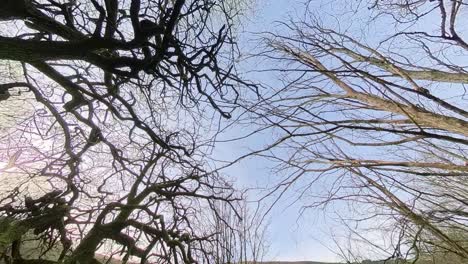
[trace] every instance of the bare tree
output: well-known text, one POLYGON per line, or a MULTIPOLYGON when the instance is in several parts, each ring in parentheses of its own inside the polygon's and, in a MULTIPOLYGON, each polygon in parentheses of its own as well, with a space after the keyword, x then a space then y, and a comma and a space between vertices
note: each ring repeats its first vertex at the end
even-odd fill
POLYGON ((236 204, 236 210, 233 210, 222 203, 218 203, 216 213, 214 220, 214 225, 216 233, 215 246, 215 263, 223 264, 226 263, 259 263, 263 261, 268 251, 268 247, 269 243, 268 238, 268 224, 265 220, 263 210, 254 207, 254 203, 247 203, 245 198, 236 204))
POLYGON ((466 261, 468 254, 467 242, 449 235, 453 232, 468 234, 468 180, 468 160, 467 156, 468 116, 466 109, 466 89, 468 74, 466 63, 467 47, 465 19, 461 16, 467 12, 465 1, 377 1, 366 4, 373 14, 374 22, 379 23, 379 17, 385 18, 378 27, 389 31, 386 37, 375 40, 383 34, 376 34, 373 40, 325 27, 314 11, 309 11, 303 20, 294 20, 283 23, 281 33, 271 32, 265 36, 266 50, 261 56, 273 67, 264 69, 277 72, 284 86, 270 88, 263 103, 252 105, 255 118, 261 125, 275 128, 278 139, 265 149, 255 153, 278 162, 278 172, 284 176, 274 190, 281 194, 294 187, 302 199, 309 199, 306 208, 326 206, 334 202, 342 209, 339 219, 349 226, 359 240, 393 259, 404 258, 416 260, 425 245, 449 251, 466 261), (385 234, 376 239, 377 230, 385 234), (388 22, 395 24, 393 32, 388 22), (362 230, 370 230, 369 236, 362 230))
POLYGON ((0 103, 9 106, 2 118, 10 117, 11 122, 1 130, 0 145, 2 186, 7 186, 0 196, 1 232, 0 246, 4 259, 13 263, 98 263, 95 253, 100 252, 107 257, 118 255, 125 261, 168 263, 200 263, 211 261, 206 245, 216 235, 203 229, 204 214, 210 211, 214 203, 230 203, 239 199, 231 185, 209 167, 207 154, 216 129, 214 120, 220 116, 228 118, 239 93, 233 86, 243 82, 236 77, 233 59, 236 55, 235 38, 231 30, 237 11, 226 7, 224 1, 146 0, 106 1, 0 0, 0 61, 18 61, 20 77, 2 76, 0 83, 0 103), (22 248, 31 231, 42 241, 37 259, 24 259, 22 248), (46 252, 58 247, 61 251, 56 258, 45 260, 46 252))

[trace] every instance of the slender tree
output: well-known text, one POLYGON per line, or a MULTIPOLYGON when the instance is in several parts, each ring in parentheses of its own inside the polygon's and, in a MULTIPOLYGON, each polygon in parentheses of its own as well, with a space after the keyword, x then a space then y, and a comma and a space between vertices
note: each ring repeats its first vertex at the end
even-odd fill
POLYGON ((241 202, 236 203, 237 210, 233 211, 231 208, 227 207, 225 203, 219 203, 215 212, 221 215, 213 218, 215 223, 211 226, 215 227, 216 234, 215 257, 215 262, 219 264, 230 263, 240 263, 238 264, 251 263, 253 264, 262 262, 268 251, 269 242, 268 237, 269 226, 263 218, 264 214, 260 208, 255 209, 252 203, 248 204, 244 198, 241 202))

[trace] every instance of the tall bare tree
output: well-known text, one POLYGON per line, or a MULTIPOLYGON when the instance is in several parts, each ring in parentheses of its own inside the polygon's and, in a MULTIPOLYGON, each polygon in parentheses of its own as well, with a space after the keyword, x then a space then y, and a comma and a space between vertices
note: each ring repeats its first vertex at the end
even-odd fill
POLYGON ((2 190, 0 201, 1 226, 0 231, 0 248, 3 258, 13 263, 98 263, 95 253, 100 252, 107 257, 117 254, 125 261, 169 263, 194 263, 210 262, 209 252, 205 249, 215 235, 203 229, 204 215, 216 203, 230 203, 238 199, 231 185, 209 167, 207 154, 217 117, 228 118, 239 93, 234 86, 239 83, 232 60, 236 56, 235 37, 230 30, 238 11, 226 6, 224 1, 148 0, 59 1, 53 0, 0 0, 0 61, 18 61, 20 77, 2 76, 0 83, 0 104, 9 106, 3 117, 14 121, 2 127, 0 139, 2 190), (42 242, 37 259, 26 259, 23 253, 24 241, 32 231, 42 242), (56 258, 43 259, 54 248, 62 249, 56 258))
POLYGON ((468 257, 466 241, 449 233, 468 234, 468 152, 468 119, 466 89, 468 83, 466 19, 467 5, 466 1, 381 1, 366 2, 376 27, 384 32, 370 32, 365 35, 353 36, 352 31, 328 28, 311 7, 303 20, 293 20, 283 23, 281 33, 271 32, 265 36, 266 50, 261 56, 273 67, 264 69, 276 72, 284 86, 272 86, 263 103, 252 106, 257 122, 275 128, 278 139, 264 150, 255 152, 278 162, 283 181, 275 187, 280 194, 296 185, 302 199, 310 199, 306 207, 318 207, 337 202, 341 220, 349 225, 357 238, 366 243, 370 243, 389 258, 409 258, 415 260, 426 246, 451 252, 466 261, 468 257), (375 239, 377 231, 382 231, 389 239, 375 239), (362 230, 375 227, 368 238, 362 230), (356 231, 356 224, 360 224, 362 231, 356 231))
POLYGON ((226 207, 226 203, 219 203, 215 212, 221 216, 214 217, 214 224, 210 225, 215 227, 216 234, 215 245, 215 262, 220 264, 229 263, 235 263, 244 264, 249 263, 253 264, 262 262, 266 256, 269 244, 268 237, 269 226, 263 217, 264 215, 260 208, 255 208, 253 204, 259 205, 256 203, 248 203, 244 199, 236 204, 236 210, 226 207))

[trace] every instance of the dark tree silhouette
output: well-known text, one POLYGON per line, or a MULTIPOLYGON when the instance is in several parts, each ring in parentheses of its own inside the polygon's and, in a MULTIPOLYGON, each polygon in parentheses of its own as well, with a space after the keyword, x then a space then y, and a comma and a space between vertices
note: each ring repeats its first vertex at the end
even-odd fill
POLYGON ((237 200, 231 185, 210 169, 206 161, 213 129, 211 119, 221 116, 228 119, 238 96, 235 86, 242 82, 236 76, 232 60, 236 56, 235 41, 231 29, 237 10, 225 8, 225 1, 145 0, 66 1, 50 0, 0 0, 0 60, 10 72, 3 71, 0 80, 0 102, 4 111, 0 143, 2 159, 10 161, 1 168, 2 191, 0 199, 1 229, 0 249, 5 259, 14 263, 97 263, 95 252, 110 256, 117 253, 125 260, 165 263, 191 263, 210 262, 210 245, 214 239, 214 231, 202 226, 206 221, 205 210, 215 210, 213 203, 230 203, 237 200), (41 243, 36 258, 28 259, 24 256, 25 239, 31 237, 30 230, 41 243), (50 257, 47 252, 62 249, 57 257, 50 257))

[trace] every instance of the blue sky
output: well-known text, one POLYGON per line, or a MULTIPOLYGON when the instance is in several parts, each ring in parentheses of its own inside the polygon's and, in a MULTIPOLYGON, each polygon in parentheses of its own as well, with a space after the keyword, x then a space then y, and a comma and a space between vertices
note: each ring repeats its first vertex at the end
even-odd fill
MULTIPOLYGON (((287 194, 272 210, 268 219, 269 225, 269 230, 267 239, 270 246, 266 260, 291 260, 335 261, 339 260, 334 253, 327 249, 326 245, 333 247, 327 235, 333 227, 326 219, 322 213, 314 212, 308 212, 299 218, 301 203, 291 203, 296 196, 287 194)), ((251 41, 257 36, 251 34, 252 32, 273 31, 277 29, 277 21, 286 20, 290 17, 303 16, 304 4, 299 1, 285 1, 261 0, 256 2, 256 6, 251 14, 246 15, 248 20, 244 25, 246 33, 243 40, 251 40, 248 44, 242 43, 241 46, 255 45, 255 41, 251 41)), ((263 159, 256 158, 246 160, 224 171, 240 186, 249 187, 256 186, 263 187, 273 184, 273 174, 270 169, 272 164, 263 159)), ((272 138, 270 134, 253 136, 239 144, 238 142, 217 145, 216 154, 221 159, 229 160, 258 147, 266 143, 272 138)), ((228 130, 222 138, 234 138, 245 133, 249 128, 238 127, 228 130)), ((259 81, 266 82, 273 86, 278 85, 273 82, 274 77, 267 73, 262 75, 254 74, 259 81)))
MULTIPOLYGON (((346 208, 330 208, 325 213, 318 210, 309 210, 300 216, 301 206, 306 204, 306 200, 294 203, 296 196, 293 192, 288 192, 273 209, 270 214, 270 226, 268 240, 270 247, 266 260, 290 260, 337 261, 341 260, 327 247, 336 250, 336 246, 331 239, 332 233, 339 233, 344 227, 331 220, 334 216, 333 209, 342 210, 346 208)), ((369 23, 369 15, 373 11, 369 11, 365 5, 366 1, 357 1, 335 0, 330 1, 314 0, 306 7, 319 18, 325 27, 329 27, 341 32, 345 32, 357 38, 370 46, 376 46, 379 41, 395 31, 394 24, 386 23, 385 18, 379 19, 378 23, 369 23), (363 2, 362 6, 358 6, 357 2, 363 2), (349 10, 357 10, 357 13, 353 13, 349 10)), ((240 42, 242 50, 247 50, 257 43, 253 39, 259 36, 251 33, 272 31, 277 32, 280 28, 275 21, 286 21, 291 18, 300 20, 304 15, 306 8, 302 0, 259 0, 247 16, 247 20, 244 25, 245 32, 240 42)), ((248 187, 256 186, 264 187, 273 185, 281 175, 276 175, 271 171, 272 163, 264 159, 252 158, 235 165, 225 171, 239 186, 248 187)), ((215 152, 219 159, 230 160, 268 143, 272 136, 268 132, 253 136, 241 142, 218 144, 215 152)), ((255 73, 250 77, 274 87, 281 86, 281 83, 274 83, 277 79, 270 73, 255 73)), ((246 134, 251 127, 245 127, 235 126, 225 132, 223 138, 235 138, 246 134)), ((438 21, 427 20, 423 24, 424 30, 437 29, 438 21)), ((242 70, 266 67, 265 65, 255 65, 256 60, 249 60, 242 70)), ((398 47, 399 43, 393 43, 398 47)))

